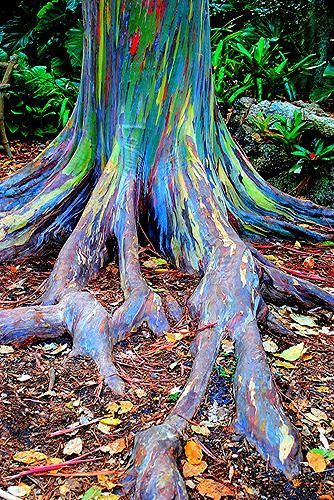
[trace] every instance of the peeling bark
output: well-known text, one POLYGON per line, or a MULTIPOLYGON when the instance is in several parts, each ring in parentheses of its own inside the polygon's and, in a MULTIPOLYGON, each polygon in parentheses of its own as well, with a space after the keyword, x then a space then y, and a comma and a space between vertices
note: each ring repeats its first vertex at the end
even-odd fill
MULTIPOLYGON (((133 488, 134 498, 160 499, 187 498, 185 486, 177 467, 182 432, 196 412, 205 393, 222 338, 228 336, 234 340, 238 359, 234 386, 237 406, 236 427, 266 460, 289 477, 298 473, 300 460, 300 440, 297 432, 284 413, 266 359, 258 327, 288 334, 268 312, 265 301, 281 303, 291 301, 305 307, 320 305, 334 309, 334 297, 315 286, 286 275, 257 253, 250 244, 250 240, 266 237, 304 238, 318 241, 333 240, 334 211, 282 194, 260 178, 229 134, 217 110, 212 85, 208 5, 206 0, 127 0, 123 1, 85 0, 83 4, 85 30, 83 67, 80 93, 74 113, 67 127, 39 157, 21 171, 0 182, 0 256, 2 260, 35 254, 49 241, 72 232, 59 253, 40 305, 0 312, 0 341, 17 343, 57 336, 66 331, 73 337, 73 353, 92 356, 108 384, 119 395, 127 389, 113 362, 113 346, 145 322, 158 336, 169 330, 165 307, 159 296, 146 284, 139 265, 138 216, 147 222, 145 228, 159 252, 178 268, 202 277, 188 304, 191 314, 198 322, 199 330, 192 345, 193 365, 188 381, 175 407, 164 423, 140 433, 136 438, 131 472, 124 480, 124 489, 133 488), (111 317, 85 287, 109 258, 107 248, 110 241, 117 243, 124 302, 111 317)), ((168 311, 178 318, 182 312, 176 302, 172 300, 168 311)))

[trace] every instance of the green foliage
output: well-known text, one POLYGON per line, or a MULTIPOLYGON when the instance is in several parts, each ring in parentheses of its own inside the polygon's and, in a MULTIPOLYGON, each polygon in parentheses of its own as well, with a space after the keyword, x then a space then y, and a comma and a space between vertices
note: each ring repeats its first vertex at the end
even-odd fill
POLYGON ((334 95, 334 58, 331 63, 327 65, 323 74, 324 78, 324 86, 317 88, 312 91, 310 96, 311 100, 317 102, 321 102, 325 101, 329 98, 334 95))
MULTIPOLYGON (((268 25, 267 37, 259 36, 259 26, 246 26, 243 30, 235 31, 234 21, 214 31, 213 40, 215 47, 213 54, 213 62, 216 93, 219 101, 223 103, 231 104, 242 95, 248 94, 260 101, 265 98, 273 98, 285 96, 291 100, 295 99, 300 91, 301 77, 310 73, 316 63, 316 56, 312 54, 295 61, 291 59, 289 53, 284 52, 282 44, 276 35, 274 25, 268 25)), ((265 31, 263 27, 261 31, 265 31)))
POLYGON ((74 106, 78 90, 81 66, 83 31, 81 16, 81 0, 62 0, 38 1, 25 0, 20 2, 16 10, 16 14, 0 27, 0 58, 6 61, 11 53, 19 53, 19 67, 13 74, 9 105, 7 107, 6 124, 10 132, 18 136, 42 138, 47 138, 53 136, 64 126, 74 106))
POLYGON ((303 132, 310 128, 310 124, 303 119, 303 113, 300 111, 295 111, 293 118, 287 118, 278 114, 274 115, 274 120, 271 126, 273 132, 271 135, 272 140, 281 144, 288 150, 294 149, 296 143, 301 139, 303 132))
POLYGON ((317 170, 322 167, 323 167, 326 162, 334 162, 334 144, 326 145, 323 140, 318 139, 314 144, 314 147, 311 149, 296 144, 291 154, 299 158, 298 162, 290 169, 290 172, 300 173, 304 170, 317 170))
POLYGON ((304 134, 310 127, 310 124, 303 119, 303 115, 301 111, 295 111, 293 118, 287 118, 284 116, 277 114, 265 116, 262 112, 255 116, 249 117, 249 120, 260 134, 266 139, 283 146, 284 148, 293 158, 298 157, 297 163, 292 166, 289 171, 297 174, 306 172, 311 173, 328 165, 328 162, 334 162, 334 144, 326 144, 324 140, 319 139, 315 140, 312 146, 306 145, 304 134))
POLYGON ((314 448, 310 450, 312 453, 316 453, 320 455, 325 457, 326 459, 330 461, 334 460, 334 450, 327 450, 323 448, 314 448))
POLYGON ((48 71, 45 66, 30 66, 25 55, 19 52, 19 67, 14 71, 13 78, 13 84, 10 93, 10 98, 6 120, 6 125, 11 133, 25 137, 36 137, 41 139, 54 136, 67 122, 76 100, 78 84, 73 82, 66 78, 56 78, 54 73, 48 71))

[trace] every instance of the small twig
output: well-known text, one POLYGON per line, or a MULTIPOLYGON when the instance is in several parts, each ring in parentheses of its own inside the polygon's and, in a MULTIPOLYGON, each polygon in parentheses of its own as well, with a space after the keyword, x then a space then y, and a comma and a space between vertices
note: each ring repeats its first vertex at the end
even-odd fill
POLYGON ((221 463, 224 461, 220 459, 213 454, 201 441, 196 439, 197 442, 204 452, 214 460, 217 462, 221 463))
POLYGON ((102 419, 106 417, 108 415, 104 415, 87 422, 83 423, 76 426, 74 426, 59 430, 49 434, 49 437, 57 437, 66 434, 74 432, 79 429, 84 427, 89 426, 100 421, 102 419))
POLYGON ((41 473, 48 472, 55 470, 58 470, 62 468, 80 464, 89 461, 97 461, 93 458, 89 460, 83 460, 88 456, 95 452, 100 450, 100 447, 94 450, 86 453, 78 457, 58 464, 54 464, 41 466, 37 466, 31 467, 12 476, 7 477, 8 480, 19 479, 31 475, 40 475, 41 473))
POLYGON ((103 475, 111 475, 116 476, 118 472, 120 474, 124 471, 118 470, 98 470, 96 471, 90 471, 88 472, 82 471, 70 473, 71 472, 65 473, 48 473, 48 472, 41 474, 41 476, 62 477, 87 477, 103 475))

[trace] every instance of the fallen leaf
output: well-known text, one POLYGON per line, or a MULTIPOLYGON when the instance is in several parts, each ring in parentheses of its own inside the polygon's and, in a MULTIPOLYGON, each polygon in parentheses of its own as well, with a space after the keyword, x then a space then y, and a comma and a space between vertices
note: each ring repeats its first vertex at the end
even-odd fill
POLYGON ((263 342, 263 347, 265 351, 270 353, 274 353, 278 351, 278 345, 274 342, 270 340, 267 340, 263 342))
POLYGON ((99 422, 104 425, 111 426, 116 426, 120 424, 121 422, 122 421, 118 418, 105 417, 107 418, 102 418, 99 422))
POLYGON ((303 262, 303 267, 309 270, 311 270, 313 269, 315 265, 315 261, 313 256, 307 256, 303 262))
POLYGON ((214 500, 219 500, 224 497, 228 496, 235 497, 235 493, 233 489, 229 486, 227 486, 222 483, 216 481, 212 479, 204 479, 199 482, 197 488, 199 493, 203 496, 210 498, 214 500))
POLYGON ((47 459, 48 457, 44 453, 36 451, 32 449, 25 451, 21 451, 14 454, 13 459, 18 462, 26 464, 33 464, 47 459))
POLYGON ((328 417, 326 413, 319 409, 312 407, 310 411, 318 420, 328 420, 328 417))
POLYGON ((197 434, 199 434, 207 437, 210 435, 210 431, 208 427, 203 425, 191 425, 191 430, 197 434))
POLYGON ((202 450, 198 443, 197 442, 193 440, 189 440, 186 444, 184 450, 185 448, 185 452, 188 462, 193 465, 197 465, 201 463, 202 461, 203 455, 202 450))
POLYGON ((314 451, 309 451, 306 456, 308 464, 312 469, 313 471, 318 472, 322 472, 326 469, 327 463, 325 458, 321 454, 313 452, 314 451))
POLYGON ((204 461, 203 461, 198 464, 192 464, 187 461, 186 461, 183 466, 183 474, 184 478, 185 478, 195 477, 201 474, 206 470, 208 466, 206 462, 204 461))
POLYGON ((304 315, 297 314, 295 313, 291 313, 290 316, 291 319, 298 324, 302 326, 314 327, 318 326, 317 325, 315 321, 312 317, 304 315))
POLYGON ((77 437, 73 439, 72 439, 66 443, 63 452, 64 455, 71 455, 75 454, 76 455, 80 455, 82 451, 83 445, 82 439, 78 437, 77 437))
POLYGON ((97 429, 101 432, 108 435, 111 431, 111 427, 108 425, 104 424, 100 422, 99 422, 97 426, 97 429))
POLYGON ((0 345, 0 354, 10 354, 14 352, 14 348, 11 346, 4 345, 0 345))
POLYGON ((285 368, 290 369, 295 369, 296 367, 296 366, 289 362, 276 360, 274 364, 276 366, 285 368))
POLYGON ((27 374, 23 374, 17 378, 18 381, 23 382, 27 381, 31 379, 31 376, 27 374))
POLYGON ((8 491, 8 493, 17 497, 22 498, 27 497, 31 492, 31 487, 24 483, 20 483, 16 486, 10 486, 7 491, 8 491))
POLYGON ((108 489, 111 490, 117 486, 117 483, 112 482, 107 474, 102 474, 97 476, 97 479, 99 483, 104 489, 108 489))
POLYGON ((275 355, 285 360, 286 361, 295 361, 299 359, 306 350, 304 346, 303 342, 286 349, 281 353, 275 355))
POLYGON ((119 408, 119 404, 115 402, 111 402, 106 405, 106 409, 109 410, 107 411, 113 415, 118 412, 119 408))
POLYGON ((102 489, 98 487, 90 487, 85 493, 82 498, 82 500, 98 500, 98 499, 102 492, 102 489))
POLYGON ((58 457, 48 457, 46 461, 46 465, 55 465, 60 463, 64 460, 58 457))
POLYGON ((126 442, 125 438, 120 438, 115 440, 109 444, 109 453, 113 455, 121 452, 125 449, 127 448, 126 442))
POLYGON ((119 414, 124 414, 130 412, 133 408, 134 406, 132 402, 127 400, 123 401, 120 401, 119 403, 120 407, 118 411, 119 414))
POLYGON ((179 341, 183 339, 183 337, 182 333, 178 332, 167 332, 165 336, 166 340, 170 343, 174 343, 179 341))
POLYGON ((143 262, 143 266, 149 269, 155 269, 164 267, 168 267, 168 263, 165 259, 153 257, 143 262))

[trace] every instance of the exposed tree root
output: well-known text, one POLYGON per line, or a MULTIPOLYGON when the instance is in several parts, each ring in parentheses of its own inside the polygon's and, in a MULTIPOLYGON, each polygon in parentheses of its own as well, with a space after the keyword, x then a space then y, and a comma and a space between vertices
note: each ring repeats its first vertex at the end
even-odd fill
MULTIPOLYGON (((238 361, 234 383, 237 412, 235 427, 258 450, 262 457, 290 478, 298 473, 301 455, 299 434, 285 415, 267 362, 258 327, 280 334, 290 333, 270 313, 263 299, 281 304, 290 301, 309 308, 319 304, 333 309, 334 298, 319 288, 304 281, 288 276, 268 261, 251 246, 244 244, 228 223, 223 193, 218 184, 213 191, 208 178, 192 141, 189 137, 180 151, 192 160, 187 168, 183 161, 169 169, 168 162, 156 164, 150 195, 153 201, 160 167, 166 169, 169 179, 159 193, 171 215, 162 222, 163 209, 150 203, 158 229, 173 237, 173 245, 166 245, 164 249, 170 259, 184 269, 203 274, 201 281, 188 303, 190 313, 198 322, 199 331, 191 347, 194 359, 191 373, 182 393, 173 410, 164 423, 139 433, 135 441, 132 467, 124 482, 124 489, 134 488, 134 498, 161 499, 186 499, 187 495, 183 480, 177 468, 177 461, 180 451, 180 438, 188 423, 194 417, 206 390, 222 338, 229 335, 234 341, 238 361), (174 195, 172 202, 169 198, 171 188, 174 195)), ((115 168, 122 160, 122 152, 112 156, 96 185, 76 227, 60 252, 42 299, 42 305, 0 312, 0 340, 4 343, 22 343, 43 338, 53 338, 65 332, 73 337, 73 355, 88 355, 95 361, 106 382, 116 394, 123 394, 126 387, 113 362, 112 354, 114 345, 145 322, 156 335, 161 335, 170 329, 161 299, 147 284, 140 270, 137 228, 137 213, 141 190, 137 177, 131 170, 115 168), (84 288, 108 259, 107 243, 113 236, 117 242, 121 282, 125 301, 110 317, 102 305, 84 288)), ((170 310, 179 318, 181 308, 172 300, 170 310)), ((27 229, 38 219, 34 212, 27 229)), ((2 257, 7 258, 9 254, 3 248, 2 257)))

